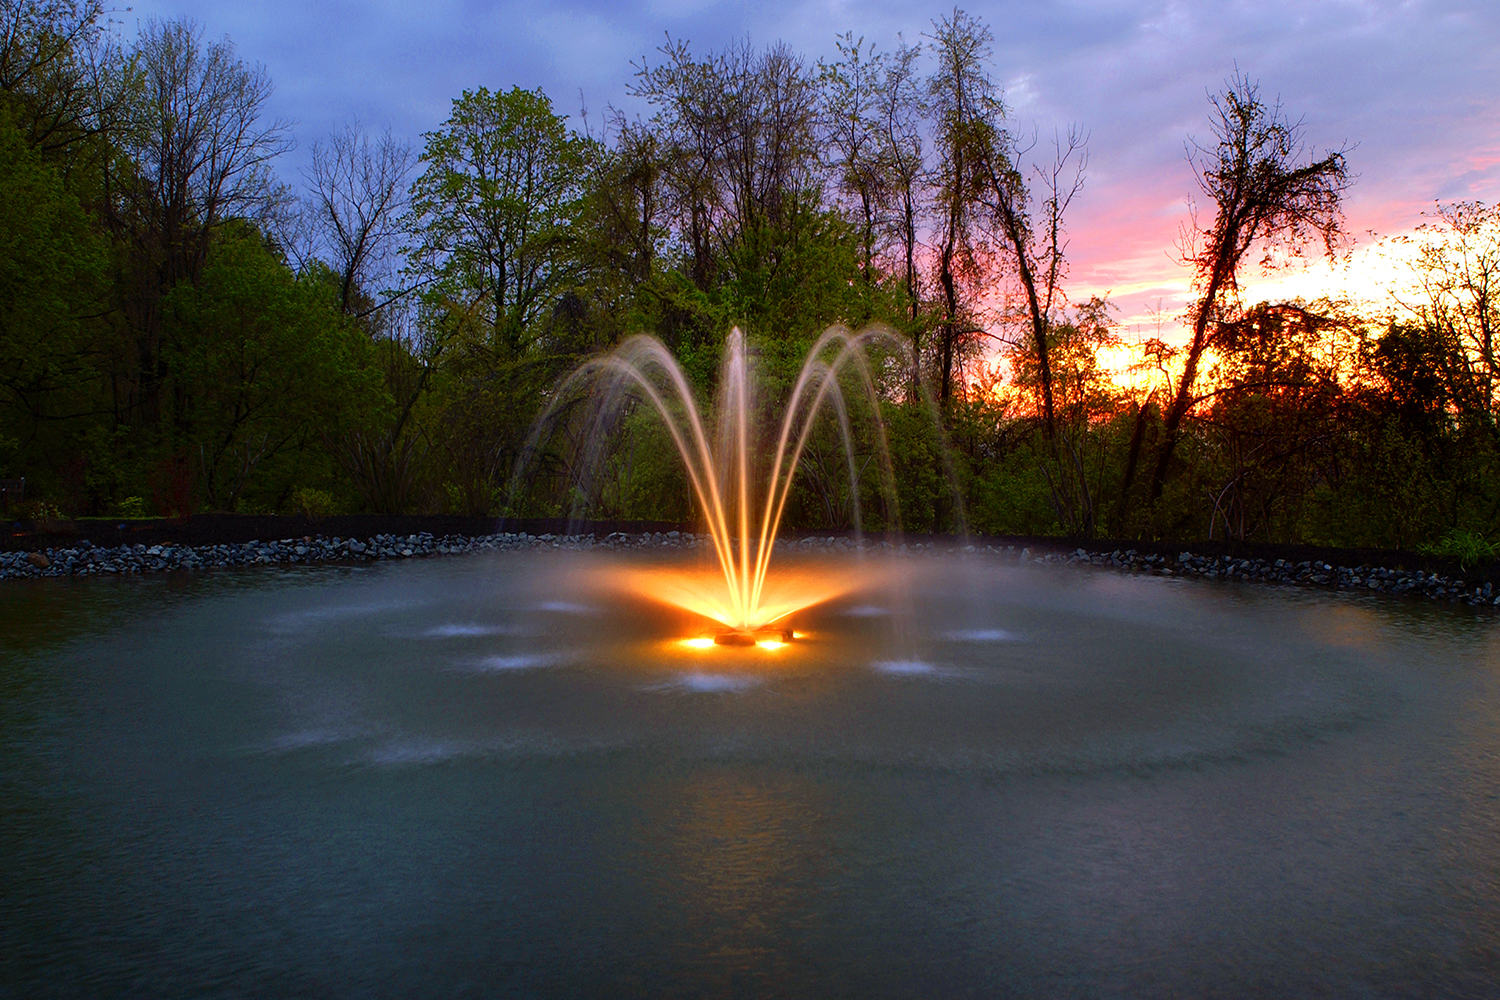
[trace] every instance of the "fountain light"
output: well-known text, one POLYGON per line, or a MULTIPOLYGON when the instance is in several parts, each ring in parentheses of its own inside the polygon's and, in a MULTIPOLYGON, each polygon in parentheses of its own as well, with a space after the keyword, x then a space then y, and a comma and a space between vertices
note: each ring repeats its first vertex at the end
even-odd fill
POLYGON ((778 628, 740 629, 731 628, 718 631, 712 637, 712 644, 728 646, 757 646, 768 649, 780 648, 791 643, 795 633, 789 629, 778 628))
MULTIPOLYGON (((844 370, 856 371, 872 409, 878 414, 880 401, 865 352, 877 341, 909 354, 909 346, 887 330, 872 328, 857 333, 833 326, 818 339, 807 356, 792 389, 769 463, 759 462, 753 452, 750 374, 745 338, 736 327, 727 339, 718 400, 718 435, 712 444, 686 375, 668 348, 653 336, 632 336, 611 353, 583 365, 570 379, 556 399, 571 399, 573 383, 604 375, 618 391, 594 394, 599 406, 608 406, 627 389, 644 398, 660 417, 684 465, 691 491, 706 521, 717 564, 717 574, 661 567, 619 567, 613 580, 625 590, 702 615, 727 627, 712 640, 718 645, 750 645, 759 642, 758 634, 795 612, 873 583, 868 568, 804 568, 767 579, 779 526, 787 506, 794 474, 824 406, 834 414, 845 447, 856 530, 859 526, 859 481, 848 409, 838 378, 844 370), (754 482, 759 469, 764 482, 754 482)), ((882 422, 873 421, 881 465, 890 484, 890 460, 882 422)), ((793 635, 789 632, 765 639, 785 645, 793 635)))

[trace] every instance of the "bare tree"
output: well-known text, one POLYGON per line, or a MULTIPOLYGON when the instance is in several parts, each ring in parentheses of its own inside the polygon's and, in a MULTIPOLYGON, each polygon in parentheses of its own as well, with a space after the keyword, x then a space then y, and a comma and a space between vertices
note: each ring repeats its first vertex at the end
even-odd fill
POLYGON ((1071 127, 1065 138, 1054 138, 1054 159, 1047 169, 1035 168, 1047 194, 1043 206, 1043 234, 1039 244, 1029 216, 1029 192, 1017 162, 1023 152, 1014 148, 1007 132, 994 129, 992 141, 976 163, 981 175, 982 197, 1000 241, 1010 250, 1024 295, 1042 403, 1043 429, 1049 441, 1057 432, 1049 336, 1054 310, 1063 305, 1060 280, 1063 275, 1063 220, 1068 206, 1081 189, 1087 160, 1085 135, 1071 127))
MULTIPOLYGON (((1184 252, 1185 262, 1194 267, 1198 299, 1192 313, 1192 337, 1174 396, 1165 413, 1164 437, 1152 479, 1151 498, 1159 499, 1185 414, 1194 402, 1193 390, 1200 361, 1213 333, 1237 303, 1238 272, 1247 252, 1257 244, 1267 248, 1267 263, 1277 250, 1299 255, 1310 240, 1317 237, 1332 256, 1342 233, 1341 197, 1350 181, 1346 163, 1347 147, 1312 161, 1302 140, 1303 124, 1288 120, 1279 102, 1268 105, 1261 100, 1258 85, 1237 71, 1219 94, 1212 95, 1214 146, 1202 146, 1190 141, 1189 152, 1202 191, 1214 202, 1215 218, 1209 229, 1189 232, 1184 252)), ((1128 469, 1125 486, 1128 490, 1133 469, 1128 469)))
POLYGON ((305 174, 311 188, 310 199, 317 237, 340 281, 340 308, 349 315, 369 308, 357 298, 360 292, 370 293, 372 283, 387 274, 401 235, 400 221, 406 209, 408 176, 415 160, 410 144, 394 138, 388 129, 373 142, 356 121, 333 133, 326 142, 313 143, 310 170, 305 174))
POLYGON ((850 32, 835 40, 841 57, 833 63, 820 63, 820 81, 823 86, 822 118, 828 139, 839 193, 855 207, 861 244, 862 275, 867 283, 873 280, 877 238, 882 234, 887 175, 880 154, 879 111, 886 58, 872 46, 866 47, 863 38, 856 40, 850 32))
POLYGON ((993 37, 988 27, 957 8, 951 15, 933 22, 932 46, 938 65, 928 81, 929 113, 933 116, 938 160, 933 177, 937 198, 937 278, 943 294, 938 365, 940 403, 946 406, 952 396, 956 367, 971 335, 978 332, 964 288, 972 288, 981 279, 986 251, 976 216, 983 173, 980 166, 996 143, 997 124, 1005 113, 996 88, 985 67, 993 37))
POLYGON ((920 331, 916 329, 921 299, 920 274, 917 263, 921 179, 925 168, 922 131, 922 95, 916 69, 922 46, 906 44, 902 39, 883 65, 883 75, 877 95, 879 99, 877 126, 880 158, 886 191, 894 203, 891 223, 900 251, 900 263, 910 321, 913 325, 914 349, 920 350, 920 331))
POLYGON ((151 21, 145 27, 134 51, 139 71, 139 91, 131 109, 127 145, 140 174, 123 193, 139 237, 157 243, 164 287, 196 276, 206 253, 210 234, 221 222, 234 217, 254 218, 280 196, 266 163, 293 146, 287 121, 262 121, 273 88, 264 67, 239 61, 229 40, 202 44, 200 30, 191 20, 151 21))
POLYGON ((147 421, 156 418, 159 387, 166 374, 161 344, 160 298, 180 281, 197 282, 207 257, 213 234, 229 219, 240 217, 262 221, 286 196, 269 171, 267 162, 292 146, 287 122, 262 120, 272 87, 264 67, 239 61, 229 40, 203 44, 196 24, 185 19, 167 22, 149 21, 143 29, 133 54, 134 72, 121 142, 135 167, 107 177, 113 227, 130 251, 136 286, 125 295, 125 312, 135 335, 139 359, 139 385, 133 401, 147 421))
POLYGON ((1497 377, 1495 339, 1500 320, 1500 207, 1486 207, 1482 202, 1461 202, 1437 207, 1435 221, 1419 225, 1416 238, 1419 248, 1415 266, 1418 289, 1423 301, 1408 308, 1422 321, 1442 330, 1458 348, 1476 406, 1487 419, 1494 420, 1497 377))
POLYGON ((657 108, 651 121, 661 138, 670 208, 685 249, 693 282, 705 290, 717 282, 717 263, 753 233, 783 226, 821 181, 817 130, 818 88, 802 59, 782 42, 758 52, 742 41, 700 61, 693 58, 686 43, 668 40, 660 50, 665 60, 656 66, 639 63, 632 92, 657 108))

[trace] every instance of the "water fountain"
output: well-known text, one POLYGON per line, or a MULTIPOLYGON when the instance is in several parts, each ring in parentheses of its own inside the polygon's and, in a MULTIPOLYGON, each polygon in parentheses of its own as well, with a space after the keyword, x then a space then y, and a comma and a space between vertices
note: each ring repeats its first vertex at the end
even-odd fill
MULTIPOLYGON (((696 572, 675 567, 617 568, 608 575, 618 587, 680 607, 717 623, 712 642, 730 646, 771 645, 792 641, 796 633, 784 623, 796 612, 843 595, 858 583, 872 582, 867 571, 860 579, 850 568, 801 568, 773 578, 770 573, 779 527, 787 508, 795 474, 819 416, 827 409, 836 419, 845 452, 856 532, 860 531, 859 483, 849 409, 839 377, 851 374, 878 413, 879 399, 867 351, 874 345, 892 348, 909 359, 909 346, 885 328, 868 328, 856 333, 837 325, 826 330, 812 346, 793 385, 769 457, 759 454, 754 422, 750 353, 742 330, 734 327, 726 341, 717 398, 717 434, 711 437, 687 377, 671 351, 655 337, 639 334, 573 372, 556 397, 562 402, 603 384, 605 391, 592 393, 596 416, 613 413, 628 395, 646 400, 662 421, 682 462, 694 498, 706 526, 716 564, 714 571, 696 572)), ((877 418, 875 436, 881 467, 889 481, 890 462, 883 426, 877 418)))
POLYGON ((866 385, 860 336, 834 330, 813 351, 762 461, 757 458, 744 339, 732 338, 714 435, 693 403, 687 380, 658 343, 636 340, 591 367, 665 416, 711 533, 712 566, 696 575, 659 550, 641 567, 627 553, 506 550, 471 557, 8 583, 0 597, 0 996, 200 995, 857 996, 1061 996, 1321 995, 1494 996, 1500 979, 1500 807, 1500 645, 1494 621, 1469 609, 1357 594, 1029 565, 992 553, 773 559, 775 533, 814 413, 831 416, 847 440, 856 427, 833 376, 844 370, 866 385), (687 611, 717 623, 715 634, 679 638, 687 611), (882 592, 857 589, 882 574, 909 587, 882 592), (589 589, 617 570, 608 600, 589 589), (780 647, 794 619, 807 640, 780 647))

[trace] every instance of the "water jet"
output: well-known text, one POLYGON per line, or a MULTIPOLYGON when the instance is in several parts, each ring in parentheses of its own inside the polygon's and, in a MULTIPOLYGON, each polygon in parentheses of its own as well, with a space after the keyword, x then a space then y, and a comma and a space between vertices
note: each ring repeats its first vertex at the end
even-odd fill
POLYGON ((839 379, 852 377, 872 411, 876 455, 887 486, 893 479, 869 352, 878 344, 911 362, 909 344, 889 330, 875 327, 856 332, 834 325, 813 343, 790 390, 769 455, 760 453, 754 427, 752 371, 745 336, 736 326, 727 337, 716 402, 717 434, 711 435, 687 376, 670 350, 653 336, 633 335, 609 353, 585 363, 570 376, 537 428, 544 433, 560 404, 590 390, 596 418, 618 412, 627 399, 644 400, 664 425, 687 476, 690 492, 708 531, 716 571, 702 574, 673 567, 617 567, 608 576, 622 589, 693 612, 725 626, 713 639, 717 645, 754 645, 772 632, 784 636, 773 641, 790 641, 790 630, 779 624, 793 614, 875 581, 844 567, 804 565, 788 572, 770 575, 779 527, 786 512, 794 479, 819 417, 826 412, 835 420, 844 449, 855 532, 861 530, 860 483, 849 406, 839 379))

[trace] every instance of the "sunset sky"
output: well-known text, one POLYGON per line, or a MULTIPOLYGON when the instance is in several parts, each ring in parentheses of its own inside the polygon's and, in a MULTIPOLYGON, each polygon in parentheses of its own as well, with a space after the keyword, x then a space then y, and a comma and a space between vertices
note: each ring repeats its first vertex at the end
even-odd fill
MULTIPOLYGON (((1350 164, 1358 178, 1346 201, 1348 229, 1367 248, 1372 238, 1408 232, 1437 201, 1500 199, 1500 8, 1489 2, 1282 2, 1162 2, 1103 0, 1042 4, 987 1, 966 4, 996 35, 991 72, 1003 85, 1016 128, 1044 140, 1074 122, 1090 133, 1088 180, 1068 219, 1071 297, 1110 292, 1128 338, 1155 334, 1154 310, 1170 339, 1188 289, 1189 272, 1176 262, 1175 242, 1196 187, 1183 147, 1189 136, 1210 140, 1207 98, 1237 66, 1306 123, 1306 139, 1318 152, 1351 144, 1350 164)), ((114 17, 125 40, 149 17, 191 16, 209 37, 229 36, 244 59, 265 64, 276 86, 271 113, 295 121, 300 148, 279 165, 285 179, 298 184, 309 144, 353 116, 375 132, 387 127, 415 142, 447 117, 451 100, 466 88, 541 87, 576 125, 585 103, 596 126, 606 104, 642 111, 627 95, 636 62, 653 59, 667 32, 704 54, 746 36, 756 46, 784 39, 811 60, 835 55, 834 36, 849 30, 884 48, 921 38, 945 7, 876 0, 860 3, 820 0, 763 5, 692 0, 554 0, 550 2, 289 2, 281 0, 227 4, 210 0, 138 0, 114 17)), ((1273 278, 1277 292, 1312 295, 1335 279, 1319 274, 1273 278)), ((1381 295, 1357 276, 1354 290, 1381 295)))

